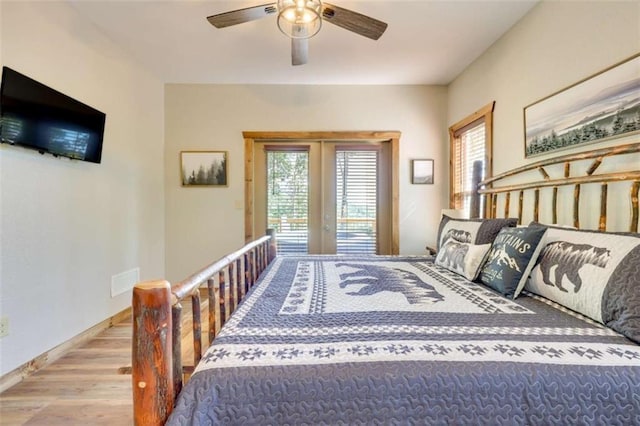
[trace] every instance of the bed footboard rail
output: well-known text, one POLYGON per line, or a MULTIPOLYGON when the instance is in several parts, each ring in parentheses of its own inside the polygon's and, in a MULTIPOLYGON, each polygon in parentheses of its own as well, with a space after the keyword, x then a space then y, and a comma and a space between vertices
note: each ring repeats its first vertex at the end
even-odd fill
POLYGON ((175 399, 182 388, 184 373, 190 374, 202 355, 202 326, 200 289, 206 289, 208 302, 208 347, 218 331, 256 281, 260 274, 276 256, 277 250, 274 230, 268 230, 267 235, 247 244, 240 249, 210 264, 183 280, 173 285, 163 280, 138 283, 133 290, 132 306, 133 324, 132 353, 132 372, 134 420, 135 425, 163 425, 172 411, 175 399), (193 366, 182 366, 182 302, 190 299, 192 310, 193 366))

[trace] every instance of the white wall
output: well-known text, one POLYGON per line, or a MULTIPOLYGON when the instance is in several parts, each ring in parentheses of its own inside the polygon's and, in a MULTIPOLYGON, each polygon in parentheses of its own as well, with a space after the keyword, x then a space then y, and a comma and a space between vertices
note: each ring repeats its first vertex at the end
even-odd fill
MULTIPOLYGON (((584 146, 579 149, 560 151, 547 155, 524 160, 524 139, 523 108, 629 57, 640 51, 640 2, 543 2, 538 5, 449 85, 448 123, 453 124, 491 101, 496 100, 494 115, 494 174, 531 162, 558 155, 639 140, 638 136, 584 146)), ((609 194, 610 205, 608 222, 611 230, 628 230, 629 203, 628 190, 622 185, 609 194)), ((597 228, 596 214, 587 219, 585 211, 599 206, 599 188, 584 188, 582 196, 585 227, 597 228)), ((601 166, 598 173, 621 167, 636 168, 640 161, 637 156, 601 166)), ((571 217, 571 210, 567 205, 561 207, 565 224, 571 217)), ((525 223, 532 219, 532 209, 525 204, 525 223)), ((550 221, 548 210, 543 208, 541 219, 550 221)), ((548 194, 542 193, 543 206, 548 206, 548 194)), ((512 202, 511 216, 517 213, 516 203, 512 202)), ((539 174, 535 171, 534 178, 539 179, 539 174)))
POLYGON ((446 146, 446 88, 421 86, 242 86, 196 85, 167 85, 165 95, 166 230, 167 246, 166 268, 169 280, 179 280, 234 248, 243 245, 244 155, 242 131, 349 130, 398 130, 402 132, 400 143, 400 252, 406 254, 422 254, 427 243, 433 244, 441 209, 448 201, 448 188, 446 146), (181 150, 229 150, 229 188, 184 188, 180 187, 179 154, 181 150), (435 185, 411 185, 409 173, 411 158, 435 158, 435 185))
POLYGON ((131 291, 114 298, 110 296, 111 276, 139 266, 142 280, 164 276, 164 164, 163 83, 140 68, 118 48, 64 2, 2 2, 1 59, 4 64, 107 113, 102 164, 94 164, 40 155, 36 152, 4 145, 0 146, 1 258, 0 307, 1 315, 10 317, 10 335, 0 339, 0 375, 8 372, 36 356, 69 339, 130 305, 131 291))

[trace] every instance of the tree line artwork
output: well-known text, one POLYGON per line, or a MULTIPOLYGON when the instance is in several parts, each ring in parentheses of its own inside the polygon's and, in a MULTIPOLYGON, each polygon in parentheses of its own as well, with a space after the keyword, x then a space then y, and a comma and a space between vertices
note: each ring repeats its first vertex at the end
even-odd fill
POLYGON ((529 106, 525 108, 525 157, 536 155, 560 149, 631 134, 640 131, 640 77, 637 72, 640 67, 640 54, 529 106))
POLYGON ((615 136, 620 136, 631 132, 640 131, 640 104, 634 107, 626 110, 620 110, 613 116, 589 123, 561 134, 557 134, 553 129, 550 134, 542 137, 533 137, 526 146, 526 156, 534 155, 580 144, 599 140, 615 136))
POLYGON ((182 152, 181 156, 182 182, 183 186, 195 186, 199 185, 206 186, 227 186, 227 152, 193 152, 182 152))

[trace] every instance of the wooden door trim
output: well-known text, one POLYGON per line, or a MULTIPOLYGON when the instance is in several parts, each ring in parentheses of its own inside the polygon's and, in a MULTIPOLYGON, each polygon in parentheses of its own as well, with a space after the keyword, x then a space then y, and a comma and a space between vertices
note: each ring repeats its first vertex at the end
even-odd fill
POLYGON ((341 141, 358 142, 377 140, 382 141, 390 141, 392 154, 391 163, 391 197, 392 201, 391 212, 391 248, 392 254, 399 254, 399 144, 401 132, 396 131, 266 131, 245 131, 243 134, 245 151, 244 155, 245 161, 245 243, 254 239, 254 178, 253 174, 254 168, 254 143, 261 141, 299 142, 305 140, 341 141))

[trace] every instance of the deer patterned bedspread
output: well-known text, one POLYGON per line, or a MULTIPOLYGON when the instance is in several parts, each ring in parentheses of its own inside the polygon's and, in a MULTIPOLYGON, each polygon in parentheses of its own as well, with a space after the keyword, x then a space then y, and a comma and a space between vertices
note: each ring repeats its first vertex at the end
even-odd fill
POLYGON ((219 334, 181 393, 168 425, 248 424, 621 424, 640 424, 640 346, 608 329, 530 293, 512 301, 481 285, 476 284, 433 264, 432 258, 375 256, 371 257, 304 256, 276 258, 219 334))

